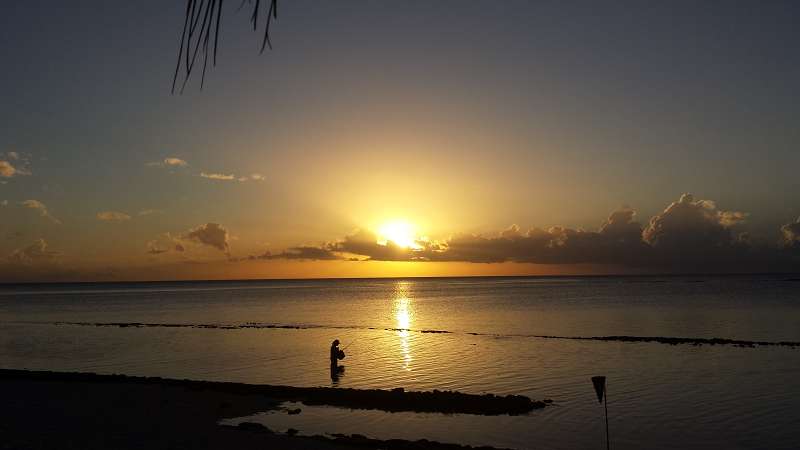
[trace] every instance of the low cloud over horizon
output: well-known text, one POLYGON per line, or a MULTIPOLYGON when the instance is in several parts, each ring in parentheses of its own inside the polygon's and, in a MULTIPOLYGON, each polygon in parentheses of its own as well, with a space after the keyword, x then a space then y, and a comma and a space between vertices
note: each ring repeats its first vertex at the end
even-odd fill
POLYGON ((635 210, 625 207, 612 212, 596 231, 568 228, 557 226, 546 229, 535 227, 523 232, 516 224, 494 235, 470 234, 461 233, 444 240, 417 240, 414 247, 403 247, 391 241, 383 243, 376 233, 361 229, 340 239, 315 246, 307 245, 292 247, 278 253, 267 252, 242 258, 249 260, 345 260, 500 263, 571 264, 602 264, 649 270, 688 271, 764 271, 797 270, 800 266, 800 220, 781 226, 782 240, 772 245, 758 243, 747 233, 738 229, 748 216, 745 212, 721 210, 712 200, 697 200, 688 192, 654 216, 644 225, 637 221, 635 210))
POLYGON ((163 234, 157 238, 151 240, 146 243, 146 253, 152 256, 173 252, 182 253, 187 252, 187 244, 194 244, 198 247, 208 247, 223 252, 228 258, 230 255, 230 235, 227 229, 216 223, 206 223, 192 228, 182 233, 174 234, 168 232, 163 234))
MULTIPOLYGON (((219 223, 207 222, 175 232, 162 232, 144 243, 143 259, 120 264, 119 260, 81 264, 77 254, 51 250, 45 238, 24 242, 19 232, 7 238, 19 242, 0 259, 0 280, 54 280, 101 279, 111 272, 118 279, 152 276, 164 277, 159 268, 169 268, 169 273, 192 274, 191 270, 176 265, 203 264, 205 277, 236 277, 237 273, 260 273, 256 266, 243 267, 235 265, 259 261, 286 261, 291 268, 308 261, 354 264, 346 274, 359 273, 358 264, 365 261, 388 262, 502 264, 524 264, 563 268, 563 273, 645 273, 800 272, 800 218, 778 227, 772 243, 751 236, 746 230, 748 213, 719 208, 715 202, 684 194, 646 221, 638 217, 634 209, 627 207, 616 209, 593 230, 555 226, 547 228, 533 227, 525 230, 515 224, 493 234, 456 233, 444 239, 417 238, 412 245, 403 246, 374 231, 359 229, 340 238, 315 245, 299 245, 273 251, 247 254, 231 249, 231 243, 238 241, 229 228, 219 223)), ((127 222, 135 219, 133 215, 118 211, 100 211, 96 220, 107 222, 127 222)), ((37 211, 39 215, 57 224, 44 204, 36 200, 26 200, 18 205, 37 211)), ((524 272, 537 273, 537 268, 518 266, 514 274, 524 272)), ((154 210, 145 210, 136 215, 150 215, 154 210)), ((64 243, 56 240, 56 247, 64 248, 64 243)), ((494 269, 486 269, 486 273, 502 273, 494 269)), ((326 272, 327 277, 339 272, 326 272)))

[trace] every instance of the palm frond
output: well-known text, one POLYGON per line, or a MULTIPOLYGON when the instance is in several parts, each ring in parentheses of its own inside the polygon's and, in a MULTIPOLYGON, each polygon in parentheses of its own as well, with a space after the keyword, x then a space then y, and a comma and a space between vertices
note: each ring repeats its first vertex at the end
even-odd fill
MULTIPOLYGON (((202 55, 201 91, 203 87, 208 62, 210 44, 212 49, 212 66, 216 66, 218 49, 223 0, 187 0, 185 16, 175 71, 171 91, 175 93, 179 78, 183 78, 179 92, 183 92, 195 67, 198 55, 202 55)), ((250 4, 253 8, 250 20, 253 25, 254 31, 258 30, 258 20, 262 11, 266 10, 266 20, 260 53, 264 51, 266 47, 272 48, 269 34, 271 22, 277 18, 277 0, 243 0, 237 11, 242 9, 246 4, 250 4), (269 8, 262 8, 262 1, 269 2, 269 8)))

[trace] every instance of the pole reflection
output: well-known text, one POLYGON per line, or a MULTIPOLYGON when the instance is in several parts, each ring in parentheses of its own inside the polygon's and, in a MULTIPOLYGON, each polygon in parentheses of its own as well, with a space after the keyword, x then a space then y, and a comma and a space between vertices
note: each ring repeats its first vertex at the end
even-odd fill
POLYGON ((395 328, 397 329, 396 333, 399 338, 400 349, 403 360, 403 368, 408 371, 412 370, 411 364, 413 360, 411 349, 411 335, 410 330, 412 326, 414 315, 413 303, 410 297, 410 282, 400 281, 395 287, 395 298, 393 303, 393 307, 396 324, 395 328))

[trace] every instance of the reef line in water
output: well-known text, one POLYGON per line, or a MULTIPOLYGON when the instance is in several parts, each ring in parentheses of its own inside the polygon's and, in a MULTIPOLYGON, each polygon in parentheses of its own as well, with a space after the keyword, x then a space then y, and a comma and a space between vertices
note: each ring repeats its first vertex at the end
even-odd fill
POLYGON ((503 338, 523 338, 598 341, 632 343, 654 343, 672 345, 691 345, 695 346, 710 345, 732 346, 743 348, 770 347, 778 347, 795 348, 800 347, 800 341, 763 341, 722 338, 675 337, 667 336, 634 336, 622 335, 600 336, 570 336, 526 334, 499 334, 476 332, 461 332, 445 330, 426 329, 385 328, 362 326, 346 326, 303 324, 271 324, 253 323, 231 324, 191 323, 152 323, 130 322, 13 322, 17 323, 106 327, 131 328, 189 328, 231 330, 252 329, 293 329, 297 330, 312 329, 344 329, 390 331, 394 332, 401 331, 428 334, 459 334, 503 338))

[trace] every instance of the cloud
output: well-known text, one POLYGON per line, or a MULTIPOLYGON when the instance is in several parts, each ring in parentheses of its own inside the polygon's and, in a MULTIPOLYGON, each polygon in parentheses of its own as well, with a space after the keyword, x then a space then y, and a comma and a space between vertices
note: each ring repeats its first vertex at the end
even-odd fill
POLYGON ((206 178, 216 180, 220 180, 229 181, 234 180, 237 178, 232 174, 228 175, 217 173, 211 173, 201 172, 200 176, 204 178, 206 178))
POLYGON ((188 166, 188 162, 182 159, 174 157, 168 157, 160 161, 150 162, 145 165, 155 167, 168 167, 175 168, 184 167, 188 166))
POLYGON ((220 225, 215 223, 207 223, 191 229, 183 233, 176 235, 168 232, 160 235, 155 239, 148 241, 146 245, 148 254, 153 255, 159 255, 169 253, 188 254, 189 250, 186 243, 194 243, 214 248, 223 252, 231 259, 229 253, 230 246, 229 241, 232 238, 226 229, 220 225))
POLYGON ((131 216, 127 214, 122 212, 110 211, 101 211, 103 212, 98 212, 96 216, 98 220, 112 222, 120 222, 130 220, 131 216))
POLYGON ((747 213, 735 211, 720 211, 718 214, 719 223, 724 226, 729 227, 740 224, 740 223, 744 223, 746 219, 749 214, 747 213))
POLYGON ((234 174, 214 173, 201 172, 199 176, 205 178, 214 180, 225 181, 233 181, 246 182, 251 181, 255 182, 260 181, 264 181, 265 177, 262 175, 257 173, 249 175, 242 176, 238 176, 234 174))
POLYGON ((170 250, 159 246, 159 244, 157 240, 152 240, 147 243, 147 253, 149 254, 156 255, 168 252, 170 250))
POLYGON ((142 210, 137 213, 138 216, 146 216, 154 214, 161 213, 161 211, 160 210, 152 209, 144 209, 146 210, 142 210))
POLYGON ((227 254, 229 251, 229 234, 227 230, 219 224, 213 223, 206 223, 190 230, 180 235, 180 239, 194 242, 212 247, 224 252, 227 254))
POLYGON ((325 249, 332 252, 365 256, 370 259, 386 261, 394 261, 415 260, 424 259, 423 254, 427 254, 431 243, 427 242, 417 242, 425 245, 422 250, 400 247, 396 243, 389 241, 384 244, 379 244, 377 235, 371 231, 365 230, 356 230, 355 232, 338 241, 326 244, 325 249))
POLYGON ((27 246, 13 251, 8 257, 8 261, 15 264, 31 265, 41 262, 49 262, 53 261, 61 255, 60 252, 50 251, 45 240, 41 238, 27 246))
POLYGON ((343 258, 332 251, 325 248, 310 246, 299 246, 290 248, 278 254, 272 254, 268 251, 259 255, 251 255, 241 260, 272 260, 277 259, 300 260, 335 260, 343 258))
MULTIPOLYGON (((348 255, 356 255, 370 260, 385 261, 455 261, 480 263, 523 262, 558 264, 594 263, 622 261, 631 258, 630 254, 641 250, 644 246, 641 240, 641 225, 634 220, 635 214, 633 210, 625 208, 611 214, 598 231, 575 230, 561 227, 553 227, 547 230, 533 228, 523 233, 517 225, 513 225, 494 236, 461 233, 443 241, 417 240, 414 247, 402 247, 392 242, 380 243, 377 235, 367 230, 359 230, 340 240, 324 244, 318 248, 328 253, 321 253, 330 259, 330 254, 349 259, 348 255)), ((314 255, 306 249, 303 254, 314 255)), ((280 257, 283 253, 272 256, 280 257)))
POLYGON ((800 216, 796 221, 782 226, 781 229, 783 244, 788 247, 795 247, 800 248, 800 216))
POLYGON ((256 173, 255 173, 248 176, 242 176, 236 179, 240 182, 253 181, 263 181, 266 179, 263 175, 256 173))
POLYGON ((29 167, 29 158, 26 157, 15 151, 11 151, 4 154, 0 153, 0 177, 5 178, 10 178, 16 176, 32 175, 29 167))
MULTIPOLYGON (((733 232, 748 216, 742 212, 721 210, 710 200, 695 200, 691 194, 685 194, 650 219, 645 228, 637 221, 635 211, 627 207, 616 210, 595 230, 575 229, 557 226, 546 229, 535 227, 523 232, 516 224, 494 235, 456 234, 442 241, 420 239, 411 247, 402 247, 392 242, 380 243, 377 235, 367 230, 358 230, 342 239, 315 246, 292 247, 280 253, 252 256, 247 259, 353 259, 383 261, 422 261, 492 263, 509 262, 547 264, 595 264, 654 270, 681 271, 736 271, 783 270, 787 268, 800 268, 800 259, 779 248, 766 248, 755 244, 748 234, 733 232)), ((797 222, 782 226, 784 246, 800 249, 800 218, 797 222)))
POLYGON ((456 235, 425 255, 425 259, 443 261, 464 261, 489 263, 500 262, 542 263, 549 264, 581 264, 585 263, 606 264, 622 264, 633 261, 646 247, 641 240, 641 225, 635 221, 635 213, 632 209, 624 208, 612 213, 596 232, 555 226, 546 230, 534 227, 523 233, 515 225, 493 237, 469 234, 456 235))
POLYGON ((165 233, 156 239, 151 240, 147 242, 147 254, 156 255, 172 252, 182 253, 186 250, 184 245, 179 240, 179 239, 169 233, 165 233))
POLYGON ((710 247, 723 247, 731 244, 735 240, 730 227, 743 221, 747 214, 740 212, 718 210, 714 202, 707 200, 695 200, 691 194, 683 194, 679 200, 670 204, 662 213, 653 217, 643 233, 643 240, 654 247, 669 248, 684 250, 704 249, 710 247))
POLYGON ((164 159, 164 163, 166 166, 179 167, 184 167, 188 165, 188 163, 184 160, 178 158, 172 157, 168 157, 164 159))
POLYGON ((0 176, 7 178, 13 177, 17 172, 16 168, 8 161, 0 160, 0 176))
POLYGON ((22 206, 28 208, 37 210, 41 216, 47 218, 56 224, 61 224, 61 222, 50 214, 46 206, 42 202, 33 199, 29 199, 24 201, 19 204, 22 206))
MULTIPOLYGON (((243 182, 252 181, 254 182, 265 181, 265 176, 259 173, 255 173, 248 175, 225 174, 225 173, 209 171, 202 171, 197 175, 203 178, 220 181, 236 181, 243 182)), ((146 163, 147 166, 163 168, 184 168, 188 166, 188 162, 182 159, 174 157, 168 157, 163 160, 146 163)))
POLYGON ((4 207, 7 206, 8 206, 9 203, 8 200, 4 200, 0 201, 0 206, 4 207))

